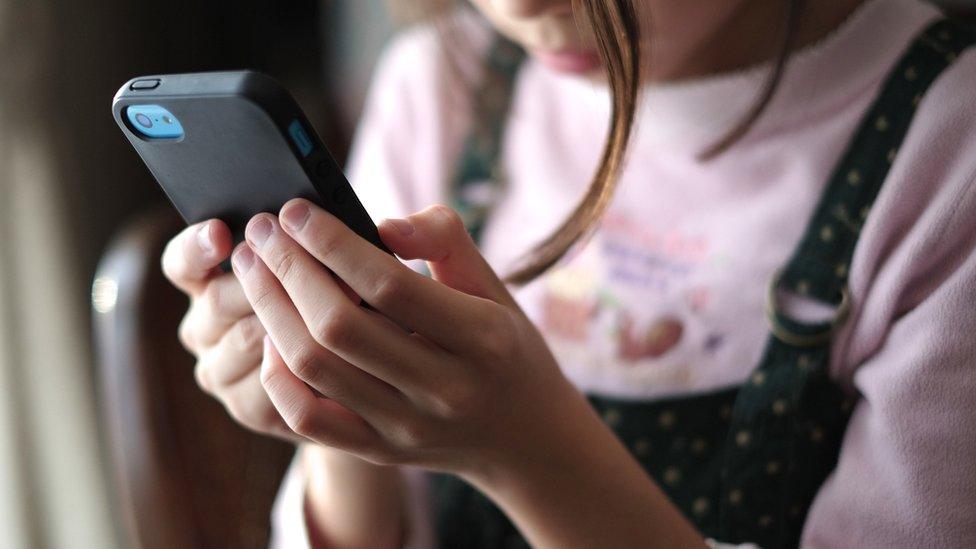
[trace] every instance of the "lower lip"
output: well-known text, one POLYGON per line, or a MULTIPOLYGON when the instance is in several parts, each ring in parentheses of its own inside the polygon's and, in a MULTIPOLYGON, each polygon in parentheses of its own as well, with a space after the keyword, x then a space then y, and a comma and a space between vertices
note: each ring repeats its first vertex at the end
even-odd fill
POLYGON ((556 52, 534 51, 533 56, 545 65, 557 71, 579 74, 585 74, 593 71, 600 67, 601 61, 596 52, 556 52))

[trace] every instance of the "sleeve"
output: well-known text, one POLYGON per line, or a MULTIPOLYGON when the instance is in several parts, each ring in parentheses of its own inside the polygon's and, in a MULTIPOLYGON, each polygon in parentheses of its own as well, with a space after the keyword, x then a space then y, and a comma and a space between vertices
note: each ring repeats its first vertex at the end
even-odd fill
MULTIPOLYGON (((297 452, 284 477, 272 510, 272 533, 269 549, 312 549, 313 547, 307 522, 305 490, 307 479, 297 452)), ((434 546, 434 538, 428 501, 429 492, 427 473, 421 469, 412 467, 401 467, 405 489, 403 504, 407 514, 407 537, 403 549, 422 549, 434 546)))
POLYGON ((901 157, 891 171, 891 189, 883 188, 874 209, 880 215, 864 226, 865 247, 854 252, 864 268, 850 277, 852 295, 861 295, 856 325, 844 361, 854 370, 849 377, 860 396, 844 437, 837 467, 816 496, 807 519, 801 544, 806 547, 976 547, 976 239, 976 138, 976 111, 966 90, 976 79, 976 63, 970 62, 966 87, 960 84, 958 73, 933 90, 916 117, 922 130, 904 141, 901 157))
POLYGON ((305 476, 302 470, 297 451, 279 489, 272 511, 272 536, 269 549, 311 549, 311 543, 305 519, 305 476))
MULTIPOLYGON (((804 537, 807 546, 852 546, 976 547, 976 348, 976 249, 960 250, 959 265, 936 290, 894 323, 882 348, 859 368, 854 380, 861 397, 846 432, 837 468, 822 488, 810 512, 804 537)), ((976 223, 970 208, 968 225, 958 228, 971 232, 976 223)), ((976 201, 969 197, 968 206, 976 209, 976 201)))

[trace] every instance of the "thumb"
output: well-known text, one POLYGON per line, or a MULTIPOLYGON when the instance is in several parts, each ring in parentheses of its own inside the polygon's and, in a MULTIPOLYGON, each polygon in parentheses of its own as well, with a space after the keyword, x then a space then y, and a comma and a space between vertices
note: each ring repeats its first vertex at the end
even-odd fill
POLYGON ((405 260, 420 259, 427 261, 433 278, 450 287, 468 294, 492 300, 505 305, 516 306, 514 301, 504 284, 482 256, 459 216, 453 209, 443 205, 434 205, 404 219, 385 219, 377 227, 385 244, 398 256, 405 260))

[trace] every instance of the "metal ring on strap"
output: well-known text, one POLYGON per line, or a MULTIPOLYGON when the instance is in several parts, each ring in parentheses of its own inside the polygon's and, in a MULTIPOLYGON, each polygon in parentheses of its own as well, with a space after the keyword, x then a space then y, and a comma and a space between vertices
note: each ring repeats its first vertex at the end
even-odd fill
POLYGON ((848 286, 844 285, 841 291, 842 295, 841 301, 831 320, 823 323, 825 329, 811 333, 796 333, 782 323, 780 319, 782 314, 778 302, 776 294, 784 269, 780 268, 772 276, 767 289, 765 311, 773 335, 781 341, 789 345, 800 347, 811 347, 820 345, 830 340, 837 330, 848 318, 850 310, 850 296, 848 286))

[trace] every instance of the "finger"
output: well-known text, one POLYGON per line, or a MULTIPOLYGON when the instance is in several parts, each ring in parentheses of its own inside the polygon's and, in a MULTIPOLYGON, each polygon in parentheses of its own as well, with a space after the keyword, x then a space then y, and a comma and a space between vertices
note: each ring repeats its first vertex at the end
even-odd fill
POLYGON ((195 343, 205 347, 213 346, 241 319, 254 314, 243 288, 233 273, 225 273, 211 279, 193 301, 187 314, 187 328, 190 332, 195 343))
POLYGON ((220 400, 231 417, 244 426, 254 431, 296 443, 309 442, 306 438, 296 434, 290 429, 273 404, 264 388, 261 378, 259 363, 256 363, 250 373, 224 389, 220 396, 220 400))
POLYGON ((284 231, 271 214, 259 214, 247 225, 246 238, 281 284, 301 316, 310 334, 318 343, 343 359, 405 392, 409 395, 416 395, 424 390, 424 379, 429 378, 434 365, 442 362, 433 350, 417 345, 405 331, 372 315, 349 299, 332 274, 284 231))
POLYGON ((262 342, 266 331, 257 316, 253 314, 241 319, 228 330, 216 345, 203 354, 198 365, 197 377, 201 384, 211 389, 212 392, 219 392, 222 388, 230 386, 252 373, 257 371, 262 357, 262 342))
POLYGON ((336 401, 315 396, 311 389, 291 371, 269 335, 264 340, 264 358, 261 365, 260 377, 263 388, 277 411, 291 430, 298 435, 322 444, 353 452, 369 452, 378 445, 379 438, 375 431, 360 417, 336 401))
MULTIPOLYGON (((186 328, 191 334, 196 345, 206 347, 214 345, 241 319, 253 315, 253 310, 237 278, 230 272, 213 277, 192 302, 188 315, 186 328)), ((260 342, 260 334, 256 341, 260 342)))
POLYGON ((420 259, 428 261, 433 279, 463 292, 515 307, 515 303, 508 290, 481 254, 459 216, 452 209, 442 205, 434 205, 404 219, 387 219, 380 222, 378 229, 383 242, 398 256, 405 260, 420 259))
POLYGON ((307 200, 295 198, 284 205, 280 218, 288 234, 312 255, 343 280, 368 303, 398 324, 420 333, 444 348, 456 352, 462 352, 478 339, 476 333, 489 328, 478 323, 494 321, 497 305, 488 300, 469 295, 428 278, 408 268, 395 258, 377 248, 356 234, 339 220, 307 200))
POLYGON ((232 264, 256 313, 288 367, 297 377, 325 396, 334 399, 371 422, 385 423, 403 411, 399 393, 389 385, 350 364, 321 346, 313 339, 291 300, 278 281, 247 243, 242 243, 234 253, 232 264))
POLYGON ((195 295, 202 291, 207 281, 219 265, 231 253, 232 239, 230 231, 226 224, 216 218, 187 227, 167 243, 162 256, 161 263, 163 273, 174 285, 189 295, 195 295))

